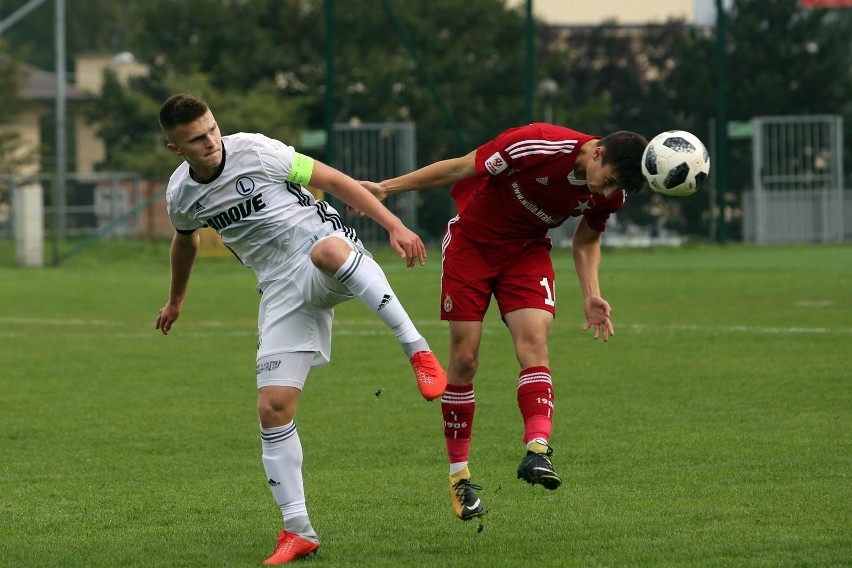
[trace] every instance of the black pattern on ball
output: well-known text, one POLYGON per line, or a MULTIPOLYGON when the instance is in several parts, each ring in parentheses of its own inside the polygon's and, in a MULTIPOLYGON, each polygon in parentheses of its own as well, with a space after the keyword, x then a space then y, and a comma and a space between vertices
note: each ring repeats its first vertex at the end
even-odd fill
POLYGON ((664 146, 669 147, 680 153, 691 153, 695 151, 695 146, 683 137, 674 136, 665 140, 663 143, 664 146))
POLYGON ((665 178, 664 185, 667 189, 672 189, 684 183, 686 180, 690 172, 689 164, 685 163, 681 163, 676 167, 671 169, 667 174, 665 178))
POLYGON ((646 169, 650 175, 657 175, 658 172, 657 165, 656 149, 651 145, 647 148, 645 155, 645 165, 646 169))
POLYGON ((708 177, 708 173, 700 172, 695 175, 696 188, 700 188, 708 177))

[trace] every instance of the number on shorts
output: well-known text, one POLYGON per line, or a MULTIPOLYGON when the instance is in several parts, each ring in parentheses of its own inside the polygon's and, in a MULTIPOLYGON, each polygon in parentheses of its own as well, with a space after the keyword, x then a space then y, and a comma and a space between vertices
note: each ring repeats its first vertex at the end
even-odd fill
POLYGON ((544 300, 545 304, 549 306, 555 306, 555 291, 546 277, 545 277, 538 283, 543 287, 545 291, 546 296, 544 300))

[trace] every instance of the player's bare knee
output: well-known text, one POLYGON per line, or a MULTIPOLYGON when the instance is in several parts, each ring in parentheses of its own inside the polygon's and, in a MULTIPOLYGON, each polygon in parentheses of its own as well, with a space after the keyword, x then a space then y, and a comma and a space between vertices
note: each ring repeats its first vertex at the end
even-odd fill
POLYGON ((343 239, 336 237, 329 237, 321 240, 315 244, 311 251, 311 259, 314 265, 321 270, 332 275, 336 273, 348 258, 352 250, 349 246, 343 239))
POLYGON ((258 415, 262 426, 266 428, 281 426, 287 424, 294 418, 296 405, 294 401, 284 393, 280 392, 261 392, 258 401, 258 415))
POLYGON ((545 338, 539 341, 521 342, 516 342, 515 347, 516 356, 522 367, 536 366, 541 365, 546 365, 549 360, 549 351, 545 338))
POLYGON ((283 407, 276 407, 258 404, 258 413, 261 426, 265 428, 272 428, 285 425, 291 421, 294 417, 292 413, 288 413, 283 407))
POLYGON ((455 355, 450 362, 450 374, 456 378, 462 380, 466 383, 472 381, 477 371, 479 362, 478 354, 474 353, 466 353, 468 354, 455 355))

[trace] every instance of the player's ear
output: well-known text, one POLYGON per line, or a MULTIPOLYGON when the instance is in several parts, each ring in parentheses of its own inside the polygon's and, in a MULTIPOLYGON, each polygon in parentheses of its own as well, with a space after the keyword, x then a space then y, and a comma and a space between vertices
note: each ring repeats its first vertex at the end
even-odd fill
POLYGON ((168 143, 167 144, 167 148, 174 154, 178 156, 182 156, 182 153, 178 147, 174 144, 170 142, 168 143))

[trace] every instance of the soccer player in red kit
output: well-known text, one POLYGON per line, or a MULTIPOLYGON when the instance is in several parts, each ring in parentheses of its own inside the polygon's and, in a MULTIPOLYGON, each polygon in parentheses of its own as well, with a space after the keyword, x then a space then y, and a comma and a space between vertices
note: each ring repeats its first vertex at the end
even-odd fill
POLYGON ((641 172, 641 157, 648 140, 635 132, 619 131, 602 138, 552 124, 536 123, 508 130, 464 156, 440 161, 399 177, 377 183, 360 182, 379 198, 420 189, 453 185, 451 192, 458 214, 449 221, 442 245, 441 319, 449 321, 450 355, 447 389, 441 400, 446 444, 450 465, 450 495, 455 515, 465 521, 484 513, 477 491, 482 487, 472 484, 468 461, 475 407, 473 381, 478 365, 483 319, 493 295, 511 335, 520 369, 517 385, 517 401, 523 419, 525 452, 517 471, 518 478, 554 491, 562 482, 551 461, 550 439, 554 407, 554 390, 549 363, 547 339, 555 313, 556 299, 548 230, 561 225, 568 217, 581 217, 573 236, 573 260, 584 300, 585 330, 594 328, 594 338, 606 340, 614 334, 609 303, 601 296, 598 273, 601 256, 600 240, 609 217, 623 206, 628 194, 641 191, 646 182, 641 172))

